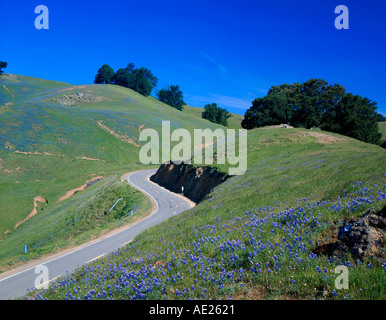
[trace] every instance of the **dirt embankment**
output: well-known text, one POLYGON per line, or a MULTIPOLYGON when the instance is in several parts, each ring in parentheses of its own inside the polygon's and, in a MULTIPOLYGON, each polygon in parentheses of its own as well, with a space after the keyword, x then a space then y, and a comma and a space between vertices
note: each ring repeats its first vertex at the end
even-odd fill
POLYGON ((30 214, 24 219, 23 220, 18 222, 14 227, 15 230, 19 225, 23 223, 32 217, 37 214, 37 208, 38 204, 36 203, 39 202, 48 203, 48 201, 43 197, 39 195, 34 198, 34 207, 30 214))
POLYGON ((203 200, 207 194, 208 194, 217 186, 223 182, 228 178, 227 174, 222 172, 217 169, 206 166, 201 166, 194 169, 193 165, 183 163, 178 164, 172 163, 168 163, 162 164, 155 174, 149 178, 150 180, 173 192, 185 194, 183 195, 196 203, 203 200))
POLYGON ((56 201, 57 202, 63 201, 64 200, 74 195, 75 193, 76 192, 85 190, 90 184, 91 183, 95 181, 99 180, 103 178, 103 176, 97 176, 93 178, 89 180, 88 180, 81 186, 77 188, 67 191, 67 193, 56 201))
MULTIPOLYGON (((120 135, 114 131, 110 128, 103 124, 102 121, 97 121, 98 126, 109 133, 110 134, 124 142, 129 143, 137 147, 141 147, 141 145, 139 143, 135 142, 133 138, 129 137, 126 135, 120 135)), ((138 129, 141 130, 141 128, 138 129)))

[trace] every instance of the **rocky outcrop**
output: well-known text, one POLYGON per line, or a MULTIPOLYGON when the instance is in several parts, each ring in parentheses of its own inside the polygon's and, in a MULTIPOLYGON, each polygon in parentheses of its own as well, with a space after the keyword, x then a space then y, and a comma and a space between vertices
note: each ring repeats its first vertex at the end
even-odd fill
POLYGON ((53 99, 53 101, 58 103, 64 106, 71 106, 75 104, 88 103, 98 102, 105 101, 112 101, 112 100, 106 97, 100 96, 95 96, 91 94, 87 93, 83 93, 79 92, 81 93, 66 95, 64 94, 53 99))
POLYGON ((70 106, 75 104, 76 103, 87 103, 94 102, 96 98, 92 95, 87 93, 76 93, 78 94, 67 95, 63 95, 56 98, 54 100, 62 105, 66 106, 70 106))
POLYGON ((355 257, 361 260, 372 257, 378 256, 380 252, 380 248, 384 246, 384 232, 386 225, 386 206, 381 211, 377 212, 373 209, 369 210, 361 217, 347 221, 346 221, 339 227, 337 239, 335 242, 322 245, 315 249, 313 253, 320 254, 325 254, 332 257, 340 259, 345 258, 349 252, 355 257))
POLYGON ((19 80, 16 75, 7 73, 5 73, 1 75, 1 78, 13 81, 15 81, 19 82, 19 80))
POLYGON ((182 163, 178 164, 171 162, 162 164, 154 175, 150 177, 150 180, 173 192, 179 193, 183 193, 184 196, 197 203, 204 199, 206 195, 210 193, 214 188, 223 182, 228 178, 228 174, 222 172, 215 168, 212 168, 208 166, 204 166, 194 167, 194 165, 182 163))

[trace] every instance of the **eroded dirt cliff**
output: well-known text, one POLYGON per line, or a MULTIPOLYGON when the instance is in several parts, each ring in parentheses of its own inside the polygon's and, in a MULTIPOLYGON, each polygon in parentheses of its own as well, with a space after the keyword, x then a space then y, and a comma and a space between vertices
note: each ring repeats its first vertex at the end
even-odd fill
POLYGON ((206 195, 210 193, 211 190, 223 182, 228 178, 227 174, 220 171, 218 169, 205 166, 194 167, 193 165, 184 163, 176 164, 171 162, 169 163, 162 164, 155 174, 149 178, 150 180, 173 192, 185 194, 184 196, 197 203, 204 199, 206 195))

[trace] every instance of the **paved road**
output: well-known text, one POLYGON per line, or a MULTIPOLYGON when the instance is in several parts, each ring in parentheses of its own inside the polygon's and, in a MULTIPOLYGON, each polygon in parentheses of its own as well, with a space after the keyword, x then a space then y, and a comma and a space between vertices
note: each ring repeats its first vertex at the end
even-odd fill
MULTIPOLYGON (((149 181, 148 178, 156 172, 156 169, 134 172, 127 177, 129 183, 149 196, 155 201, 156 207, 154 212, 142 220, 131 226, 123 230, 101 239, 82 246, 68 253, 44 262, 43 266, 46 266, 49 273, 49 279, 55 280, 59 276, 72 272, 77 268, 118 249, 132 240, 143 231, 173 216, 191 208, 191 204, 181 197, 149 181)), ((40 264, 32 262, 30 265, 22 267, 25 269, 10 276, 0 275, 0 300, 11 299, 24 296, 28 289, 32 289, 35 285, 35 280, 40 274, 36 268, 40 264)))

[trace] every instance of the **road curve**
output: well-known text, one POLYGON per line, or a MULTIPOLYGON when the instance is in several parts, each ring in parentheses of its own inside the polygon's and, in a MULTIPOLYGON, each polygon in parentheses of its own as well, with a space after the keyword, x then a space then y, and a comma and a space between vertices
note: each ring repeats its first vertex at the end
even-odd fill
POLYGON ((193 204, 182 197, 163 188, 150 181, 149 177, 155 173, 156 169, 133 172, 126 177, 129 184, 140 190, 153 200, 155 207, 154 211, 150 215, 130 226, 110 235, 83 245, 66 253, 47 259, 43 262, 33 262, 20 268, 21 272, 14 271, 10 276, 8 272, 0 276, 0 300, 11 299, 24 296, 28 290, 35 288, 35 280, 40 274, 37 266, 44 265, 47 269, 49 273, 48 277, 50 282, 61 276, 74 271, 77 268, 112 252, 118 249, 132 240, 143 231, 173 216, 191 208, 193 204))

